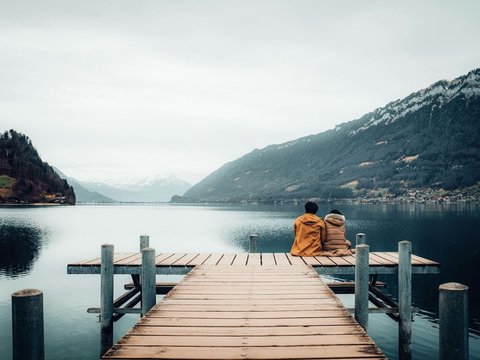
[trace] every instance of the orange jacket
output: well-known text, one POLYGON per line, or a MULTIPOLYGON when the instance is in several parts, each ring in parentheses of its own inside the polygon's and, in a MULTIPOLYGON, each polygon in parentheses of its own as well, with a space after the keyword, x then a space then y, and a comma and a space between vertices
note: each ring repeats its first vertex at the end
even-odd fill
POLYGON ((300 216, 295 220, 294 227, 294 231, 295 239, 290 252, 292 255, 299 256, 313 256, 320 255, 322 250, 321 242, 325 239, 326 234, 325 229, 326 228, 325 223, 322 219, 314 214, 306 213, 300 216))

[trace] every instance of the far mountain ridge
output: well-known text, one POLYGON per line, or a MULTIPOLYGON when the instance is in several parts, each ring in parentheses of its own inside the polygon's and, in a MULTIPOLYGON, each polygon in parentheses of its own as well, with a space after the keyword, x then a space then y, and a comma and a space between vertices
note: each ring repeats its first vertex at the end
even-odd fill
POLYGON ((311 198, 328 199, 336 198, 393 197, 405 194, 414 189, 460 189, 476 185, 480 178, 480 68, 451 81, 439 81, 424 89, 413 93, 403 99, 393 101, 355 120, 338 125, 333 129, 314 135, 307 136, 281 144, 270 145, 262 149, 256 149, 240 158, 224 165, 187 191, 184 197, 175 201, 211 202, 270 201, 311 198))

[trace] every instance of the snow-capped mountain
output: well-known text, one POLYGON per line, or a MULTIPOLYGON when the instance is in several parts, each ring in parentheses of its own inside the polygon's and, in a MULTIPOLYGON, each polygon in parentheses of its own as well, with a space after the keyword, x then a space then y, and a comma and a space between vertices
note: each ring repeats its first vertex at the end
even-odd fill
POLYGON ((349 135, 352 136, 373 126, 384 125, 388 125, 426 106, 432 105, 432 117, 434 111, 443 106, 457 97, 461 96, 467 100, 476 97, 480 95, 480 69, 476 69, 465 75, 451 81, 443 80, 437 82, 426 88, 414 93, 403 99, 394 101, 381 108, 375 110, 365 124, 358 128, 349 132, 349 135))
POLYGON ((401 195, 413 189, 460 189, 473 186, 480 182, 480 68, 451 81, 442 80, 403 99, 394 101, 355 120, 341 124, 332 130, 255 150, 238 159, 224 165, 187 191, 182 201, 198 201, 202 202, 269 201, 286 199, 327 198, 351 198, 369 196, 376 197, 401 195))
POLYGON ((160 177, 148 178, 137 180, 128 179, 114 180, 106 182, 82 182, 83 186, 92 191, 97 192, 115 200, 123 202, 166 202, 170 200, 173 195, 182 195, 192 186, 187 182, 182 180, 173 175, 164 178, 160 177))

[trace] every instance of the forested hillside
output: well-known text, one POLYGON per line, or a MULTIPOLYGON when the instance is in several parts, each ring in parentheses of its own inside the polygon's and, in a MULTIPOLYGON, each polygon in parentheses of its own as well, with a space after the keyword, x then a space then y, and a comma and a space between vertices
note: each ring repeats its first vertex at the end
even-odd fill
POLYGON ((0 135, 0 204, 24 204, 43 203, 66 204, 75 204, 75 195, 73 189, 66 181, 61 179, 48 164, 42 161, 33 145, 28 137, 13 130, 10 130, 0 135))
POLYGON ((269 146, 263 149, 257 149, 236 160, 226 164, 211 174, 187 192, 183 198, 176 197, 175 201, 215 202, 264 201, 268 202, 295 199, 315 198, 323 200, 345 198, 361 199, 376 198, 391 199, 409 196, 413 193, 440 194, 450 191, 477 188, 480 177, 480 68, 451 81, 440 81, 403 99, 392 102, 363 116, 356 120, 339 125, 335 129, 282 144, 269 146))

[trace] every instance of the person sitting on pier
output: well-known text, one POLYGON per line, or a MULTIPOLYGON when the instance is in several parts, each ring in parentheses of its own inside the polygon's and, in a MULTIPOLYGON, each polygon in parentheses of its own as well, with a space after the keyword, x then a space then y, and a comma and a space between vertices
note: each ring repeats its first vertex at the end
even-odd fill
POLYGON ((345 217, 338 209, 332 209, 330 213, 326 215, 324 219, 326 226, 326 236, 322 244, 322 256, 347 256, 352 255, 352 251, 350 250, 351 242, 346 239, 345 217))
POLYGON ((325 239, 326 233, 324 220, 316 215, 319 206, 314 202, 308 201, 305 205, 305 213, 297 218, 294 223, 294 234, 295 238, 290 253, 295 256, 313 256, 320 255, 322 251, 322 241, 325 239))

